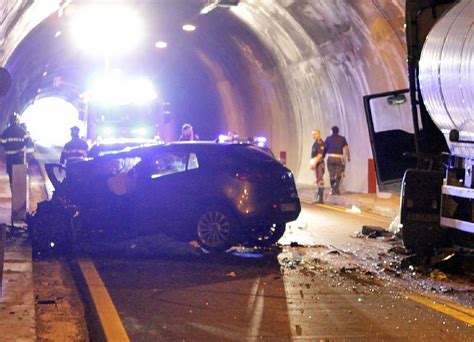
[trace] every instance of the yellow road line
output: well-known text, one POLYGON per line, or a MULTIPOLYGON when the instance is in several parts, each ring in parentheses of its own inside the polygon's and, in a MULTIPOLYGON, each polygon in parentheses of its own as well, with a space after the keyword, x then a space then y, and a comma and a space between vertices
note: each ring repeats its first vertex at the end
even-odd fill
POLYGON ((455 318, 466 323, 470 325, 474 325, 474 316, 468 313, 471 309, 459 305, 445 300, 441 301, 437 299, 430 299, 419 296, 407 294, 406 296, 411 300, 431 308, 437 311, 455 318), (462 310, 459 309, 462 308, 462 310))
POLYGON ((87 284, 97 312, 104 331, 105 336, 107 341, 130 341, 128 336, 110 296, 105 286, 92 261, 88 260, 80 260, 79 265, 87 284))
POLYGON ((350 211, 351 210, 343 207, 339 207, 331 205, 323 204, 316 204, 317 206, 325 208, 331 210, 341 212, 348 214, 358 215, 359 216, 372 219, 375 220, 381 221, 386 223, 390 223, 391 221, 389 218, 381 217, 377 215, 363 212, 359 213, 354 213, 350 211))
POLYGON ((443 298, 439 298, 436 296, 428 294, 425 295, 429 298, 430 298, 435 301, 442 303, 451 307, 466 314, 474 317, 474 309, 460 305, 460 304, 455 303, 443 298))

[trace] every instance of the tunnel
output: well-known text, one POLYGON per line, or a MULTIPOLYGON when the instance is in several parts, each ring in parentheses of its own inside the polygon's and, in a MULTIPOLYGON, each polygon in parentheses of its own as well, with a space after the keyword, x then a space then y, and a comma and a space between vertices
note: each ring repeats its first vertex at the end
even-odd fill
POLYGON ((407 88, 406 54, 404 24, 404 0, 337 0, 333 1, 311 0, 266 0, 214 1, 200 0, 112 1, 114 5, 127 6, 143 19, 146 34, 141 44, 126 55, 108 58, 104 64, 104 58, 79 49, 73 44, 69 31, 71 21, 77 12, 95 1, 65 0, 38 1, 22 0, 3 0, 1 4, 0 65, 8 69, 12 76, 12 88, 0 101, 0 125, 4 128, 11 113, 15 111, 20 113, 40 99, 54 97, 62 99, 76 107, 79 120, 84 109, 83 96, 91 76, 98 73, 106 67, 119 68, 128 74, 145 75, 151 79, 161 100, 169 103, 170 117, 162 123, 169 139, 176 139, 183 123, 190 122, 203 140, 214 140, 219 134, 234 131, 243 136, 266 136, 274 153, 286 152, 287 166, 294 172, 298 183, 313 184, 314 176, 309 166, 313 128, 319 128, 323 137, 329 136, 331 127, 337 125, 351 147, 352 161, 346 167, 345 191, 368 192, 368 161, 372 156, 362 100, 364 95, 407 88), (181 29, 184 24, 192 24, 196 29, 191 32, 181 29), (157 41, 165 41, 168 45, 163 49, 157 48, 157 41))

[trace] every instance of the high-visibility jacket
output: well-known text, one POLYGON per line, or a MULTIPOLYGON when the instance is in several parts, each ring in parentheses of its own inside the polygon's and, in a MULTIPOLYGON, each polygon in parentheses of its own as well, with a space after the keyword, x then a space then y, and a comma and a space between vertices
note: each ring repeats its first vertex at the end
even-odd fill
POLYGON ((78 137, 73 137, 69 142, 65 144, 61 154, 60 161, 61 164, 68 163, 72 161, 83 160, 87 156, 88 150, 88 146, 87 142, 83 140, 78 137))
POLYGON ((30 138, 28 132, 21 127, 17 125, 12 125, 3 131, 1 139, 1 143, 4 149, 6 155, 25 154, 26 145, 30 138))

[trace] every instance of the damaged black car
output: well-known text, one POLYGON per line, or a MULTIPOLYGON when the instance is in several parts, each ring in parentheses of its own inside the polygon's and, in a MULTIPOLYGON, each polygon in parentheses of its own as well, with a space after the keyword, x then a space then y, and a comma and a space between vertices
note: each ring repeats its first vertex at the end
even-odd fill
POLYGON ((301 208, 292 172, 268 154, 250 144, 202 142, 181 142, 160 145, 139 147, 123 152, 109 154, 67 165, 64 179, 59 179, 61 166, 57 164, 46 165, 48 175, 56 190, 51 200, 40 203, 37 210, 28 219, 34 250, 38 252, 52 250, 65 252, 82 245, 99 241, 111 242, 130 239, 159 232, 182 241, 197 240, 202 247, 211 250, 225 250, 236 244, 251 244, 255 246, 268 246, 278 241, 284 233, 286 223, 297 219, 301 208))

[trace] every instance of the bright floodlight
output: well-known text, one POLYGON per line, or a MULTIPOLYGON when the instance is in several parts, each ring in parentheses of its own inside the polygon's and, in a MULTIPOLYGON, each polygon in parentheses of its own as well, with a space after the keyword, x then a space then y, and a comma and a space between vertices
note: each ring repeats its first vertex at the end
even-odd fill
POLYGON ((106 5, 96 5, 85 8, 77 13, 72 22, 72 28, 74 37, 79 47, 91 53, 98 53, 105 56, 118 54, 126 52, 134 48, 143 37, 143 25, 138 15, 130 9, 122 6, 106 5))
POLYGON ((22 119, 25 123, 29 131, 32 138, 39 144, 46 146, 51 146, 55 145, 60 146, 64 145, 70 138, 70 128, 73 126, 79 126, 81 129, 81 135, 85 135, 84 123, 78 119, 79 114, 77 109, 70 103, 60 98, 52 97, 38 99, 31 105, 26 108, 22 115, 22 119))
POLYGON ((97 78, 94 82, 92 86, 87 92, 88 99, 95 102, 99 102, 110 105, 124 105, 132 103, 137 104, 145 104, 152 101, 157 98, 157 95, 152 82, 146 79, 124 80, 119 73, 115 72, 116 73, 109 73, 104 76, 97 78))
POLYGON ((184 31, 191 32, 196 30, 196 26, 191 24, 186 24, 182 26, 182 28, 184 31))
POLYGON ((163 41, 158 41, 155 43, 155 47, 158 48, 162 49, 167 47, 167 42, 163 41))

